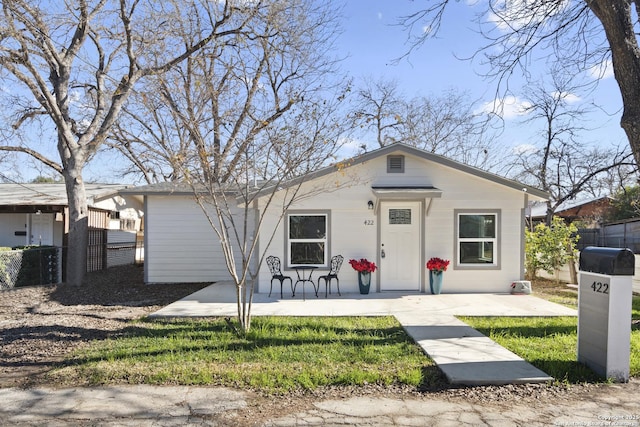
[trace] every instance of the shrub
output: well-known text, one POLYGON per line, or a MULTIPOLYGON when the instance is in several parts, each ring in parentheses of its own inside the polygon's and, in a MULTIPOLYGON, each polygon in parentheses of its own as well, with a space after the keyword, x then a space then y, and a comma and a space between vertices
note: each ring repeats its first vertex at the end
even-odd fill
POLYGON ((551 274, 568 262, 574 260, 577 254, 576 248, 576 244, 579 238, 576 227, 573 223, 568 225, 560 218, 554 217, 550 228, 543 224, 538 224, 533 231, 526 230, 525 234, 526 242, 525 250, 527 277, 528 280, 532 280, 536 277, 538 270, 543 270, 551 274))

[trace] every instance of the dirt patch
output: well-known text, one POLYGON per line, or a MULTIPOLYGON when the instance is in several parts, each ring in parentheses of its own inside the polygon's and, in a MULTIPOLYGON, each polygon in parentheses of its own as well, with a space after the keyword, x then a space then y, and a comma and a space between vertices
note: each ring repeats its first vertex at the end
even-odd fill
POLYGON ((143 285, 143 267, 130 265, 89 274, 81 288, 63 284, 58 285, 21 287, 0 292, 0 387, 18 386, 22 387, 43 384, 44 380, 42 374, 51 369, 69 353, 93 340, 99 340, 119 334, 131 321, 149 314, 208 285, 209 284, 143 285))

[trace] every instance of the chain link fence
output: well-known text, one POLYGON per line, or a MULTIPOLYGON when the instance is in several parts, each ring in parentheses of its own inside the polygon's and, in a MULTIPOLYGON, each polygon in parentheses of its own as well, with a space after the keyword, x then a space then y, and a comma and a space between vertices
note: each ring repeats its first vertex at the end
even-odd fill
POLYGON ((107 267, 135 264, 136 262, 136 242, 120 242, 116 243, 109 243, 106 245, 107 253, 107 267))
POLYGON ((17 279, 22 263, 22 259, 23 251, 15 250, 0 250, 0 290, 10 289, 15 287, 17 279))
POLYGON ((0 250, 0 290, 9 289, 21 286, 53 284, 62 282, 62 248, 54 247, 27 247, 22 249, 6 250, 0 250))
MULTIPOLYGON (((63 266, 63 258, 66 254, 61 247, 37 246, 38 247, 10 248, 0 247, 0 290, 11 289, 15 287, 33 285, 56 284, 62 282, 63 266)), ((104 239, 100 239, 89 245, 87 252, 87 272, 102 270, 109 267, 142 263, 144 259, 144 248, 142 239, 136 239, 136 234, 115 232, 108 238, 113 241, 107 242, 107 231, 100 230, 100 236, 104 235, 104 239)))
POLYGON ((138 239, 137 233, 133 232, 118 230, 109 230, 107 234, 107 240, 105 248, 106 254, 106 263, 107 267, 131 264, 136 264, 141 262, 142 241, 138 239))

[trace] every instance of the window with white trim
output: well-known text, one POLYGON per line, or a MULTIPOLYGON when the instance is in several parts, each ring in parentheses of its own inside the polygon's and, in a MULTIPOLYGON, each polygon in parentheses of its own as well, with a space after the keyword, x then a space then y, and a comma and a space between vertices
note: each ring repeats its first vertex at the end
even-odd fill
POLYGON ((498 247, 499 225, 499 214, 495 212, 458 212, 456 215, 456 230, 457 266, 466 267, 493 267, 498 266, 498 247))
POLYGON ((288 255, 287 263, 289 266, 306 265, 322 267, 327 265, 328 254, 329 214, 325 212, 321 213, 294 213, 287 214, 286 229, 286 240, 288 255))

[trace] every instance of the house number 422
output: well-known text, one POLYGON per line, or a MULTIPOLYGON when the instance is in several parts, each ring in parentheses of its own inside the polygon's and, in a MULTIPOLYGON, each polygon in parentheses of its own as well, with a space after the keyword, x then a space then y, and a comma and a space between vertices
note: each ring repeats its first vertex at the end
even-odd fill
POLYGON ((609 292, 609 283, 605 283, 594 281, 592 285, 591 284, 591 289, 595 292, 599 293, 608 294, 609 292))
POLYGON ((373 226, 374 224, 374 220, 365 220, 364 223, 364 225, 373 226))

